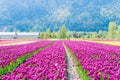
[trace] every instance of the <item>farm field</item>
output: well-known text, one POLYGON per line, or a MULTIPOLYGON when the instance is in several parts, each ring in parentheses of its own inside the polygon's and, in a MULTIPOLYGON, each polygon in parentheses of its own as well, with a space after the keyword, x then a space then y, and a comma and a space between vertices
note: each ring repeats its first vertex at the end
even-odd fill
MULTIPOLYGON (((111 45, 116 46, 120 46, 120 41, 118 40, 75 40, 78 41, 82 41, 93 42, 98 43, 111 45)), ((74 41, 73 39, 72 41, 74 41)))
POLYGON ((0 46, 4 46, 13 45, 24 44, 34 42, 37 40, 16 40, 10 39, 12 40, 0 40, 0 46))
MULTIPOLYGON (((114 46, 96 43, 97 42, 80 41, 60 40, 53 41, 47 40, 37 40, 34 42, 23 44, 16 45, 0 46, 0 79, 3 80, 119 80, 120 78, 120 47, 118 46, 114 46)), ((8 42, 9 44, 9 39, 8 42)))
POLYGON ((105 44, 116 45, 116 46, 120 46, 120 41, 92 41, 95 42, 105 44))
POLYGON ((0 0, 0 80, 120 80, 120 0, 0 0))

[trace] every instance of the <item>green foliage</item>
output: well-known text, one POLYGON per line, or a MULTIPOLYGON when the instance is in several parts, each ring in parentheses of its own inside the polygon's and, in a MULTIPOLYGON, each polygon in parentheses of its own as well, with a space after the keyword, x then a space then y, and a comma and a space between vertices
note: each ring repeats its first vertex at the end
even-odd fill
POLYGON ((112 39, 115 38, 116 30, 116 23, 114 22, 110 22, 108 28, 108 38, 112 39))
POLYGON ((120 26, 119 24, 117 31, 117 39, 120 40, 120 26))
POLYGON ((73 38, 73 36, 72 32, 68 31, 67 33, 67 37, 68 39, 73 38))
POLYGON ((39 37, 40 39, 44 39, 44 33, 39 33, 39 37))
POLYGON ((97 33, 95 32, 90 33, 92 34, 91 40, 92 39, 96 39, 97 37, 97 33))
POLYGON ((28 31, 31 32, 33 32, 33 30, 28 31))
POLYGON ((57 33, 56 32, 52 32, 51 34, 51 38, 57 38, 57 33))
POLYGON ((118 33, 120 36, 120 24, 118 27, 118 33))
POLYGON ((63 25, 64 26, 60 27, 59 32, 59 38, 65 39, 67 36, 66 31, 66 27, 63 25))
POLYGON ((110 22, 108 26, 108 33, 107 31, 103 31, 101 30, 98 32, 76 32, 66 31, 66 27, 67 26, 63 25, 60 27, 58 32, 54 32, 50 33, 50 29, 49 28, 45 31, 47 32, 40 33, 40 35, 39 35, 41 39, 49 39, 47 38, 51 39, 50 38, 56 39, 54 38, 67 39, 71 39, 69 38, 74 39, 91 39, 89 40, 94 39, 112 39, 116 40, 120 39, 120 26, 118 26, 118 29, 115 22, 110 22))
POLYGON ((105 39, 107 35, 107 32, 105 31, 100 30, 98 33, 98 38, 101 39, 105 39))
POLYGON ((51 35, 50 30, 49 28, 48 28, 45 33, 44 36, 45 40, 46 39, 50 38, 51 35))
POLYGON ((100 74, 100 80, 104 80, 104 79, 100 74))
POLYGON ((77 66, 76 68, 81 79, 84 80, 90 80, 90 79, 86 74, 89 72, 84 70, 83 70, 82 66, 77 66))
POLYGON ((99 38, 103 37, 102 30, 100 30, 98 34, 98 38, 99 38))

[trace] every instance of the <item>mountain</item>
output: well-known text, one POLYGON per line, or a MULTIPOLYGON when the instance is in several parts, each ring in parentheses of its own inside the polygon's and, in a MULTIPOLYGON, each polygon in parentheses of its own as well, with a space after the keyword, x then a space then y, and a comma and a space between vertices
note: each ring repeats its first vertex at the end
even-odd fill
POLYGON ((118 24, 120 24, 120 13, 119 9, 120 9, 119 3, 120 5, 120 0, 11 0, 0 0, 0 31, 16 31, 14 30, 23 31, 21 32, 25 31, 27 32, 31 30, 34 31, 44 31, 48 28, 50 28, 52 32, 53 31, 57 31, 62 24, 66 25, 67 29, 73 31, 92 31, 107 30, 108 23, 111 21, 115 21, 118 24))

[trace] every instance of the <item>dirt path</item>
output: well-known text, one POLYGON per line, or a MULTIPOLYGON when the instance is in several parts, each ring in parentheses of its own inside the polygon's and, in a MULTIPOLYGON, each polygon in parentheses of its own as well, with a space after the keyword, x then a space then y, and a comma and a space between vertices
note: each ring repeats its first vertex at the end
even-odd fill
POLYGON ((72 58, 69 53, 66 47, 65 46, 64 44, 65 50, 66 48, 67 60, 67 68, 68 76, 68 80, 81 80, 78 75, 77 71, 75 67, 75 65, 72 59, 72 58))

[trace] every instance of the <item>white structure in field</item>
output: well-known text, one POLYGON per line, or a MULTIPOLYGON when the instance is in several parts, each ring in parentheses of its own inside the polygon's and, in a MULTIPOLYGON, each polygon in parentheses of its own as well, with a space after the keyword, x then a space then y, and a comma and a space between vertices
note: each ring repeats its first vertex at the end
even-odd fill
POLYGON ((38 39, 39 35, 39 33, 37 32, 0 32, 0 39, 38 39))

